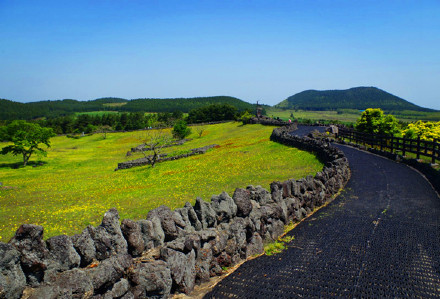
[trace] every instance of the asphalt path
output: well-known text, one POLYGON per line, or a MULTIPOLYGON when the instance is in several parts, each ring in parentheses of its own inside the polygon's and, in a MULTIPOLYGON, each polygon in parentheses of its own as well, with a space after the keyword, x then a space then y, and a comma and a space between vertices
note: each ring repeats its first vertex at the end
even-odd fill
MULTIPOLYGON (((323 298, 334 297, 357 298, 440 298, 440 199, 427 180, 414 170, 405 165, 365 152, 347 146, 335 145, 345 153, 350 163, 351 177, 343 192, 329 205, 321 209, 301 223, 288 234, 295 238, 282 253, 271 256, 263 256, 245 263, 233 273, 220 282, 205 298, 323 298)), ((310 128, 302 127, 295 134, 304 135, 310 132, 310 128)))

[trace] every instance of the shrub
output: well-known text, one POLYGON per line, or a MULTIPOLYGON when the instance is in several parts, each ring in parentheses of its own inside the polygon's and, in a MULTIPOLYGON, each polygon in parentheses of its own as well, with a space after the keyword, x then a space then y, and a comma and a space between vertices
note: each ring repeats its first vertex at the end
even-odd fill
POLYGON ((254 116, 247 111, 245 111, 241 117, 240 118, 240 119, 244 125, 249 123, 250 119, 254 116))
POLYGON ((416 139, 419 135, 422 140, 433 141, 434 139, 439 140, 440 140, 440 122, 424 122, 419 120, 415 123, 412 123, 408 124, 407 128, 402 132, 405 138, 411 138, 416 139))
POLYGON ((384 115, 383 111, 379 108, 369 108, 362 112, 361 118, 357 122, 355 127, 357 131, 368 133, 380 134, 385 135, 396 135, 400 133, 397 120, 394 116, 390 115, 384 115))
POLYGON ((172 134, 173 132, 173 137, 179 139, 183 139, 188 136, 191 132, 191 129, 187 127, 187 123, 185 121, 181 120, 180 120, 176 122, 173 128, 172 134))

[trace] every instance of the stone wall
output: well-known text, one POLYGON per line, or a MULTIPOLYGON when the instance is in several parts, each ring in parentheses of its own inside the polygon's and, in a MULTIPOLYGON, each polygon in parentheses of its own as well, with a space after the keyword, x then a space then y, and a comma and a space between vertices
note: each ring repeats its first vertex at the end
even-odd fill
POLYGON ((98 227, 88 226, 80 234, 72 236, 62 235, 43 240, 43 227, 26 224, 21 226, 9 243, 0 243, 0 298, 111 298, 165 298, 176 292, 190 293, 196 285, 224 272, 222 268, 231 266, 246 258, 263 252, 263 243, 277 239, 283 232, 284 226, 291 221, 299 221, 317 207, 330 200, 346 183, 350 174, 348 163, 342 152, 326 143, 312 139, 295 137, 287 134, 292 128, 282 127, 274 130, 270 139, 281 143, 314 152, 325 164, 323 170, 315 175, 298 180, 291 179, 283 182, 272 182, 269 191, 259 186, 249 186, 244 189, 236 189, 232 197, 224 192, 207 202, 198 197, 194 205, 187 203, 181 208, 172 211, 165 205, 150 211, 145 219, 136 221, 124 219, 120 225, 117 209, 110 209, 104 216, 102 222, 98 227))
POLYGON ((265 116, 261 116, 263 117, 257 118, 255 117, 250 119, 249 122, 251 124, 259 124, 273 126, 281 126, 288 125, 289 123, 285 121, 271 118, 265 116))
MULTIPOLYGON (((208 145, 203 147, 191 149, 188 153, 181 154, 179 155, 169 156, 169 154, 159 154, 156 163, 181 159, 196 155, 205 154, 208 150, 218 146, 217 144, 208 145)), ((118 163, 118 167, 114 170, 128 169, 134 167, 147 165, 151 164, 150 158, 151 160, 152 156, 151 156, 141 158, 137 159, 118 163)))
MULTIPOLYGON (((162 147, 162 148, 166 148, 171 147, 183 145, 185 143, 192 140, 193 139, 180 139, 182 140, 177 140, 172 142, 169 144, 162 147)), ((140 152, 153 150, 153 148, 148 148, 144 145, 146 144, 141 144, 129 150, 132 152, 140 152)))

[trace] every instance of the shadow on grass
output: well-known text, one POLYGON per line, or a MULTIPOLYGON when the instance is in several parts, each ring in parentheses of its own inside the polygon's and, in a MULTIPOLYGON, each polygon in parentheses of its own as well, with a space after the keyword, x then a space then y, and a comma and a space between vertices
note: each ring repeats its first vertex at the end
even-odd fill
MULTIPOLYGON (((23 162, 17 162, 13 163, 0 163, 0 169, 3 168, 7 168, 14 169, 23 168, 26 166, 23 166, 23 162)), ((47 162, 37 161, 31 161, 27 163, 26 167, 39 167, 43 166, 48 163, 47 162)))
MULTIPOLYGON (((151 177, 150 176, 153 169, 151 166, 152 165, 143 165, 143 166, 135 168, 134 167, 132 171, 138 173, 142 173, 145 178, 151 177)), ((158 167, 157 163, 155 166, 156 167, 158 167)))

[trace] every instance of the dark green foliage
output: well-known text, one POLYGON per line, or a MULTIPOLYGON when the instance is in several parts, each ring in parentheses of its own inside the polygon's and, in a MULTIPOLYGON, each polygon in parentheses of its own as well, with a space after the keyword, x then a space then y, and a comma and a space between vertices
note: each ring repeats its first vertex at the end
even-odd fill
POLYGON ((178 113, 172 118, 180 118, 179 113, 187 113, 191 110, 212 104, 228 104, 234 106, 239 110, 250 109, 254 110, 254 105, 243 101, 233 97, 223 96, 217 96, 215 97, 183 98, 171 99, 139 99, 129 100, 118 98, 103 98, 91 101, 79 101, 70 99, 54 101, 46 101, 23 103, 0 99, 0 120, 9 120, 22 119, 29 120, 39 118, 51 118, 72 115, 77 112, 108 111, 131 112, 159 112, 178 113), (118 103, 122 105, 113 105, 118 103))
POLYGON ((33 153, 38 153, 42 155, 46 155, 46 151, 40 146, 43 144, 50 148, 50 138, 56 135, 51 128, 43 128, 37 124, 31 123, 21 120, 16 120, 6 126, 0 128, 0 140, 12 142, 13 144, 2 148, 1 154, 6 154, 11 153, 14 155, 23 155, 23 164, 25 167, 33 153))
POLYGON ((106 104, 123 103, 128 102, 128 100, 126 99, 114 97, 105 97, 103 98, 99 98, 95 100, 89 102, 92 102, 96 104, 106 104))
POLYGON ((187 123, 183 120, 179 120, 174 124, 172 133, 174 138, 180 139, 184 139, 186 137, 191 134, 191 130, 192 129, 188 128, 187 123))
POLYGON ((147 114, 136 112, 138 113, 113 113, 92 115, 88 114, 81 114, 76 117, 70 116, 65 116, 38 120, 34 121, 42 126, 53 128, 56 134, 81 133, 90 133, 96 131, 97 128, 104 126, 118 131, 129 130, 135 130, 142 129, 153 126, 157 121, 157 114, 147 114))
POLYGON ((180 111, 177 110, 172 113, 172 118, 177 119, 182 119, 183 117, 183 113, 184 112, 180 111))
MULTIPOLYGON (((103 110, 107 109, 103 105, 109 101, 113 101, 108 99, 107 100, 101 99, 94 101, 81 101, 65 99, 67 100, 33 102, 27 103, 19 103, 7 100, 0 100, 0 119, 6 120, 21 119, 27 120, 44 117, 55 117, 71 115, 77 112, 82 112, 103 110)), ((109 106, 107 110, 116 109, 109 106)))
POLYGON ((237 111, 237 108, 228 104, 214 104, 207 106, 196 109, 190 111, 188 117, 188 121, 191 123, 203 123, 219 121, 231 120, 235 120, 237 111))
POLYGON ((315 110, 326 110, 349 109, 365 110, 370 107, 376 107, 386 111, 400 111, 404 110, 427 111, 433 111, 435 110, 420 107, 396 96, 374 87, 358 87, 345 90, 328 90, 322 91, 312 90, 308 90, 295 94, 280 103, 275 107, 292 109, 315 110))
POLYGON ((165 124, 169 124, 171 121, 172 117, 172 113, 166 112, 160 112, 157 114, 157 118, 159 122, 161 122, 165 124))
POLYGON ((180 111, 186 113, 192 110, 213 104, 228 104, 234 106, 239 110, 250 109, 254 109, 252 104, 243 101, 233 97, 223 96, 217 96, 215 97, 185 98, 167 99, 137 99, 129 101, 126 105, 120 107, 120 110, 125 111, 135 111, 158 112, 169 112, 180 111))

